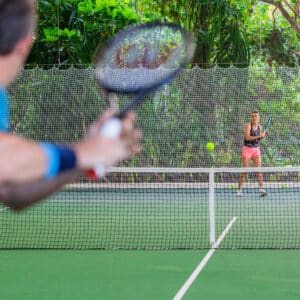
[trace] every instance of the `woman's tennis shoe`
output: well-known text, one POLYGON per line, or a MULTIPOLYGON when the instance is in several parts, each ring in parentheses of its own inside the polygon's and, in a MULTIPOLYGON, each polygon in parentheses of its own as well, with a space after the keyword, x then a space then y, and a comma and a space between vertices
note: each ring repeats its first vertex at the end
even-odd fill
MULTIPOLYGON (((267 196, 267 192, 263 189, 260 189, 259 191, 260 197, 264 197, 267 196)), ((237 195, 238 197, 242 197, 243 195, 242 190, 237 190, 237 195)))
POLYGON ((264 197, 267 196, 267 192, 263 189, 260 189, 259 194, 260 192, 260 197, 264 197))
POLYGON ((242 191, 240 190, 237 191, 237 196, 240 197, 244 196, 243 195, 242 191))

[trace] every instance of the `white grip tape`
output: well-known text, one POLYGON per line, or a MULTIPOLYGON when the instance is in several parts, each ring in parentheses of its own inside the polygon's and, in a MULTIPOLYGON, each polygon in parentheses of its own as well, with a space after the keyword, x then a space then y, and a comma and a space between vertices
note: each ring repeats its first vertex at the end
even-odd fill
MULTIPOLYGON (((111 138, 117 138, 120 136, 122 127, 122 122, 120 119, 116 118, 112 118, 105 122, 100 131, 100 135, 104 137, 111 138)), ((103 165, 99 165, 94 168, 97 177, 99 178, 104 176, 105 174, 105 166, 103 165)))
POLYGON ((120 119, 116 118, 112 118, 105 122, 100 131, 100 135, 105 137, 112 138, 116 138, 120 136, 121 132, 122 123, 120 119))

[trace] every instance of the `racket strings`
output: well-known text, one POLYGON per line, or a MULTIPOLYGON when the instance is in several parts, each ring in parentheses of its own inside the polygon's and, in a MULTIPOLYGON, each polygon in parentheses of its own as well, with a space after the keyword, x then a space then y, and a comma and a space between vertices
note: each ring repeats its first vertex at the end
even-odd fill
POLYGON ((181 61, 180 57, 182 57, 183 47, 179 45, 168 45, 166 44, 162 47, 158 45, 148 43, 144 46, 132 44, 128 47, 121 48, 117 49, 114 55, 112 55, 112 59, 108 66, 115 68, 129 68, 127 69, 143 68, 150 69, 165 68, 167 69, 177 67, 176 62, 181 61))

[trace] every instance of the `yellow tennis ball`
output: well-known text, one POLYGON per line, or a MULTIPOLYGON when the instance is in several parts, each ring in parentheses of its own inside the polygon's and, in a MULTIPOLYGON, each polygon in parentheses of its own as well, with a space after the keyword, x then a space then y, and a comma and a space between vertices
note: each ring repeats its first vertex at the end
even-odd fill
POLYGON ((213 151, 215 146, 213 142, 208 142, 206 145, 206 147, 207 151, 212 152, 213 151))

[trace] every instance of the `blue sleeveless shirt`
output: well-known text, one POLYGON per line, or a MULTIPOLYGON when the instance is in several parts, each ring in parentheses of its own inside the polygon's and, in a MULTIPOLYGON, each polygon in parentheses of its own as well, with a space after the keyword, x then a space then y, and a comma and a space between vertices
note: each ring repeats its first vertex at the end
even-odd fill
MULTIPOLYGON (((249 141, 245 139, 244 140, 244 146, 251 147, 259 147, 259 141, 258 139, 250 141, 249 141)), ((258 125, 258 129, 256 130, 255 131, 252 127, 252 125, 251 123, 250 136, 259 136, 261 132, 260 131, 260 125, 258 125)))
POLYGON ((3 131, 8 131, 9 129, 10 116, 9 113, 9 107, 8 96, 6 90, 2 87, 0 85, 0 132, 3 131))

